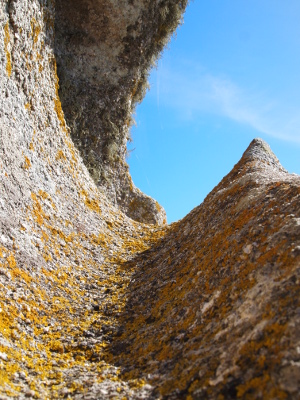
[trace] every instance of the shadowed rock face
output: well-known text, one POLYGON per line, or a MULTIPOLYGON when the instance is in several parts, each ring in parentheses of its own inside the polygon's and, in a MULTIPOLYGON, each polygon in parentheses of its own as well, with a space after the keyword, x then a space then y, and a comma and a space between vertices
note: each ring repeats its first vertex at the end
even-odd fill
MULTIPOLYGON (((18 398, 131 399, 231 399, 298 399, 300 384, 299 288, 300 278, 300 213, 299 207, 300 177, 285 171, 266 143, 259 139, 253 141, 237 165, 207 197, 204 202, 178 223, 160 227, 135 221, 114 206, 107 187, 96 185, 82 160, 81 140, 76 150, 72 138, 77 138, 76 124, 87 126, 88 136, 93 130, 84 119, 86 114, 96 118, 79 95, 85 86, 93 91, 88 65, 76 58, 85 46, 88 53, 100 37, 88 28, 96 23, 109 26, 108 41, 116 46, 123 36, 123 21, 134 17, 131 1, 121 3, 117 15, 115 3, 57 2, 59 16, 55 19, 55 6, 50 0, 0 0, 0 269, 0 397, 4 399, 18 398), (59 97, 54 48, 54 32, 60 21, 56 38, 62 37, 62 47, 56 46, 62 79, 63 108, 59 97), (100 3, 103 7, 103 16, 116 16, 98 21, 100 3), (70 130, 64 118, 63 106, 69 116, 70 130), (72 25, 78 28, 78 36, 69 33, 72 25), (71 86, 63 89, 72 73, 71 86), (77 118, 79 103, 84 112, 77 118), (62 64, 68 62, 72 66, 68 71, 62 64), (82 70, 83 80, 78 79, 82 70)), ((103 50, 103 69, 112 72, 106 87, 119 82, 119 61, 108 56, 113 50, 103 50)), ((136 13, 152 12, 162 5, 180 3, 134 1, 136 13)), ((116 194, 122 185, 112 166, 106 163, 100 142, 99 156, 116 181, 116 194)), ((130 198, 140 203, 135 208, 143 221, 144 194, 130 198)), ((112 91, 111 97, 104 97, 108 114, 114 109, 116 92, 112 91)), ((105 77, 99 73, 95 90, 105 84, 105 77)), ((106 136, 103 120, 99 117, 99 125, 106 136)))
POLYGON ((96 184, 106 193, 110 200, 129 216, 137 221, 161 225, 166 222, 165 211, 154 200, 142 193, 133 185, 125 158, 127 142, 129 138, 129 128, 132 123, 132 112, 136 103, 142 100, 147 88, 148 71, 180 21, 188 0, 144 0, 138 1, 120 0, 57 0, 55 25, 56 29, 56 41, 55 49, 58 65, 58 75, 60 79, 60 95, 67 122, 71 129, 71 136, 96 184))

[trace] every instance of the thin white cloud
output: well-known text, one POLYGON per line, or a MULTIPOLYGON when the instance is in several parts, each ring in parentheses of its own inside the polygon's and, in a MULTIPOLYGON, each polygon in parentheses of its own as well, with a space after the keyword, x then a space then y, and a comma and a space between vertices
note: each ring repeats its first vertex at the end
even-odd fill
POLYGON ((220 110, 223 115, 233 120, 250 126, 259 132, 264 133, 270 136, 285 140, 299 142, 300 144, 300 119, 298 114, 291 115, 286 109, 286 105, 274 101, 270 101, 267 96, 259 93, 255 95, 245 92, 228 80, 223 80, 215 77, 211 77, 211 88, 215 102, 216 107, 220 110))
POLYGON ((243 89, 228 78, 220 77, 209 74, 202 68, 187 62, 179 68, 163 68, 158 71, 159 77, 159 85, 157 88, 159 99, 159 105, 166 107, 170 107, 175 108, 177 112, 182 118, 191 119, 199 118, 199 113, 211 113, 223 116, 242 124, 246 124, 254 129, 259 133, 263 133, 270 136, 288 141, 300 143, 300 113, 292 110, 292 105, 280 101, 280 99, 273 100, 265 93, 243 89))

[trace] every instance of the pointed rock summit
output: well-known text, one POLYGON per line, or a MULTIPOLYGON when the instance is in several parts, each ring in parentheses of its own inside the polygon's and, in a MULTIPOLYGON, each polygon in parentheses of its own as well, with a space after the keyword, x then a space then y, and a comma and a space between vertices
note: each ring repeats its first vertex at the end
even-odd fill
POLYGON ((260 139, 254 139, 237 165, 207 197, 204 202, 179 222, 171 226, 165 237, 145 254, 138 255, 128 266, 137 268, 130 286, 130 295, 120 322, 124 333, 110 345, 116 361, 134 377, 150 376, 150 383, 154 385, 154 398, 182 399, 254 398, 258 399, 299 398, 300 379, 299 356, 294 344, 300 342, 299 327, 300 253, 299 207, 300 189, 300 177, 288 174, 281 166, 267 144, 260 139))
POLYGON ((252 141, 243 155, 241 162, 255 161, 256 162, 262 162, 277 168, 281 171, 287 172, 281 165, 277 157, 272 151, 270 147, 266 142, 259 138, 257 138, 252 141))
POLYGON ((234 167, 222 180, 214 189, 211 194, 213 194, 219 191, 230 191, 233 185, 241 188, 247 182, 250 180, 254 185, 259 182, 260 184, 267 183, 270 181, 278 178, 283 179, 288 176, 288 172, 280 163, 278 159, 266 142, 259 138, 255 138, 250 144, 239 161, 234 167))

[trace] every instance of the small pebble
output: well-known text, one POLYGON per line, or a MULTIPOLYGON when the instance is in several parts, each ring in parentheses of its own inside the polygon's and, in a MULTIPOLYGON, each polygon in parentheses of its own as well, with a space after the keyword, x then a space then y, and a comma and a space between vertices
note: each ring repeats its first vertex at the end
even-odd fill
POLYGON ((5 361, 9 360, 8 359, 8 357, 6 353, 0 352, 0 359, 4 360, 5 361))
POLYGON ((26 377, 26 375, 24 371, 19 371, 19 377, 23 379, 27 378, 26 377))
POLYGON ((252 244, 249 244, 243 247, 243 252, 246 254, 250 254, 252 250, 252 246, 253 248, 252 244))
POLYGON ((32 390, 29 389, 25 391, 25 397, 35 397, 35 392, 32 390))

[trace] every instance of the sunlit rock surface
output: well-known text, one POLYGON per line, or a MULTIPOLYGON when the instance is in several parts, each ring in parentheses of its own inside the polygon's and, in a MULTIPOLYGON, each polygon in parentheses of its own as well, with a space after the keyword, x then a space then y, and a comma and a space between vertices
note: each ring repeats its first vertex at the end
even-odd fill
MULTIPOLYGON (((118 18, 115 10, 116 2, 57 2, 57 15, 53 2, 48 0, 0 0, 0 88, 1 93, 0 126, 0 398, 149 399, 259 398, 264 399, 299 398, 300 337, 299 320, 300 219, 299 210, 300 177, 286 173, 263 140, 254 140, 238 164, 208 196, 203 203, 179 223, 160 227, 162 212, 154 200, 149 201, 134 186, 129 198, 137 204, 115 201, 123 186, 127 194, 131 179, 123 180, 125 152, 126 121, 118 120, 118 131, 125 135, 116 148, 122 162, 114 167, 105 161, 100 144, 97 160, 114 176, 110 187, 91 177, 86 166, 90 147, 83 151, 80 133, 84 125, 89 135, 96 133, 87 121, 92 117, 79 92, 85 85, 93 92, 91 76, 77 57, 85 46, 89 58, 93 50, 111 73, 107 85, 119 85, 119 61, 114 62, 91 30, 100 5, 104 16, 117 18, 106 21, 117 46, 127 21, 142 13, 145 22, 155 10, 169 9, 173 13, 184 10, 185 1, 120 2, 118 18), (68 46, 73 21, 78 25, 78 34, 68 46), (58 58, 63 83, 60 91, 55 57, 58 58), (152 206, 150 214, 143 214, 145 204, 152 206), (80 104, 83 108, 78 121, 76 113, 80 104), (82 32, 91 37, 82 44, 82 32), (65 86, 72 73, 71 87, 65 86), (65 98, 67 93, 79 101, 65 98), (72 67, 68 71, 65 62, 70 62, 72 67)), ((101 97, 101 85, 106 86, 105 75, 95 77, 95 101, 104 104, 101 112, 115 110, 117 91, 101 97)), ((162 19, 148 26, 150 39, 159 31, 160 38, 167 38, 171 28, 161 24, 162 19)), ((138 71, 136 54, 124 74, 138 71)), ((145 78, 150 61, 140 59, 141 73, 145 78)), ((111 135, 99 118, 99 135, 111 135)), ((147 42, 136 49, 147 49, 147 42)))
POLYGON ((299 398, 300 373, 299 324, 300 223, 299 214, 300 178, 285 171, 266 143, 258 139, 252 142, 238 164, 207 197, 204 202, 181 221, 171 226, 169 231, 157 244, 128 263, 128 267, 135 269, 125 310, 119 319, 122 335, 111 343, 112 359, 125 369, 127 377, 147 377, 155 388, 154 397, 161 394, 169 398, 260 398, 264 399, 299 398))

